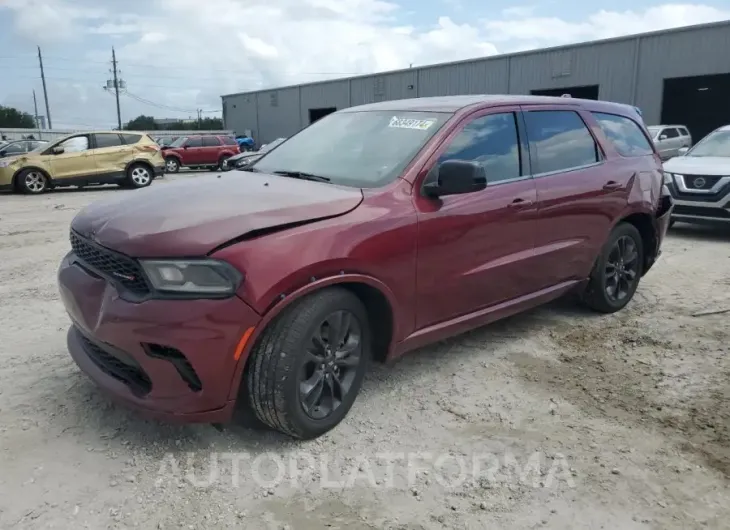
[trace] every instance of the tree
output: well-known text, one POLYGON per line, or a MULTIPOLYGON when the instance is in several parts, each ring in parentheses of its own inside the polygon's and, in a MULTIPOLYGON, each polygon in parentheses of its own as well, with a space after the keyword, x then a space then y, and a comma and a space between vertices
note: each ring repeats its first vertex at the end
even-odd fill
POLYGON ((23 112, 11 107, 0 106, 0 127, 5 128, 22 128, 31 129, 36 128, 35 119, 30 114, 23 112))
POLYGON ((152 116, 141 115, 136 118, 128 122, 123 128, 127 130, 133 130, 146 131, 157 130, 159 127, 152 116))

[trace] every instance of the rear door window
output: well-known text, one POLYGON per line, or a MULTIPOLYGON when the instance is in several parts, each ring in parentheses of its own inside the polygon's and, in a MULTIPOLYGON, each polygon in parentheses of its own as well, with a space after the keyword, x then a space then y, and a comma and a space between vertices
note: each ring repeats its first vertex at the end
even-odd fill
POLYGON ((117 147, 123 145, 119 134, 113 133, 102 133, 100 134, 95 134, 96 148, 102 148, 117 147))
POLYGON ((651 144, 638 124, 629 118, 613 114, 601 113, 595 112, 593 115, 604 133, 616 149, 622 156, 626 157, 650 155, 654 152, 651 144))
POLYGON ((206 147, 218 147, 221 145, 220 140, 216 137, 209 136, 205 136, 202 140, 203 140, 203 146, 206 147))
POLYGON ((596 164, 601 161, 601 153, 592 135, 580 115, 574 111, 554 110, 556 111, 528 111, 524 113, 531 153, 533 174, 541 174, 569 170, 596 164))

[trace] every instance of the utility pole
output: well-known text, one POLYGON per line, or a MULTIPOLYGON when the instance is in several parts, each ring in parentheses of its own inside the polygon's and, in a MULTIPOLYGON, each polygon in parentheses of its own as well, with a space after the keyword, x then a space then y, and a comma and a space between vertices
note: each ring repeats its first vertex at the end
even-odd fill
POLYGON ((34 112, 36 126, 38 130, 38 139, 40 140, 42 139, 40 123, 38 115, 37 103, 36 94, 35 90, 33 90, 34 112))
POLYGON ((44 95, 46 111, 46 115, 48 122, 48 128, 52 130, 52 124, 47 92, 46 84, 43 65, 41 50, 38 45, 38 56, 39 60, 42 83, 44 95))
POLYGON ((198 129, 199 131, 202 130, 202 109, 197 109, 198 121, 198 129))
POLYGON ((118 122, 118 130, 122 131, 121 114, 120 110, 119 93, 119 83, 117 73, 117 64, 116 60, 115 51, 112 47, 112 54, 113 76, 114 85, 116 101, 116 106, 118 122))

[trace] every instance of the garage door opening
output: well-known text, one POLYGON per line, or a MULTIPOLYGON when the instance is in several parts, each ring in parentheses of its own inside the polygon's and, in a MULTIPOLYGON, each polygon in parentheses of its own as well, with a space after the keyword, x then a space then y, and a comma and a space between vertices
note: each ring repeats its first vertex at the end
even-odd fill
POLYGON ((551 89, 531 90, 532 95, 559 97, 565 94, 569 94, 571 97, 576 98, 594 100, 598 100, 599 92, 599 85, 588 85, 584 86, 579 86, 551 89))
POLYGON ((326 108, 315 108, 309 109, 309 118, 310 124, 315 122, 320 119, 330 114, 335 112, 337 109, 334 107, 328 107, 326 108))
POLYGON ((663 93, 661 117, 661 124, 671 124, 686 125, 692 135, 694 143, 716 128, 730 123, 730 73, 712 75, 665 79, 663 93))

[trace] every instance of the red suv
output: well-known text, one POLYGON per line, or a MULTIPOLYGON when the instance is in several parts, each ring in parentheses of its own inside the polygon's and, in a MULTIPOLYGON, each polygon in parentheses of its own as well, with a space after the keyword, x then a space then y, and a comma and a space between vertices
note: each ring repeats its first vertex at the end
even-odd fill
POLYGON ((168 146, 163 146, 163 154, 165 158, 165 171, 171 173, 177 173, 181 167, 198 168, 206 167, 212 170, 221 169, 225 161, 232 156, 240 152, 237 142, 233 137, 208 135, 179 137, 168 146))
POLYGON ((339 111, 319 120, 255 162, 245 180, 232 173, 138 191, 129 198, 90 205, 71 222, 71 250, 59 268, 60 291, 72 324, 68 336, 69 351, 82 370, 117 399, 158 417, 216 423, 229 419, 241 388, 261 422, 297 438, 313 438, 336 426, 352 406, 370 361, 388 361, 408 351, 542 304, 576 290, 588 306, 604 314, 620 310, 632 299, 640 280, 657 259, 673 205, 663 182, 662 166, 641 119, 633 107, 605 102, 528 96, 457 96, 383 102, 339 111))

